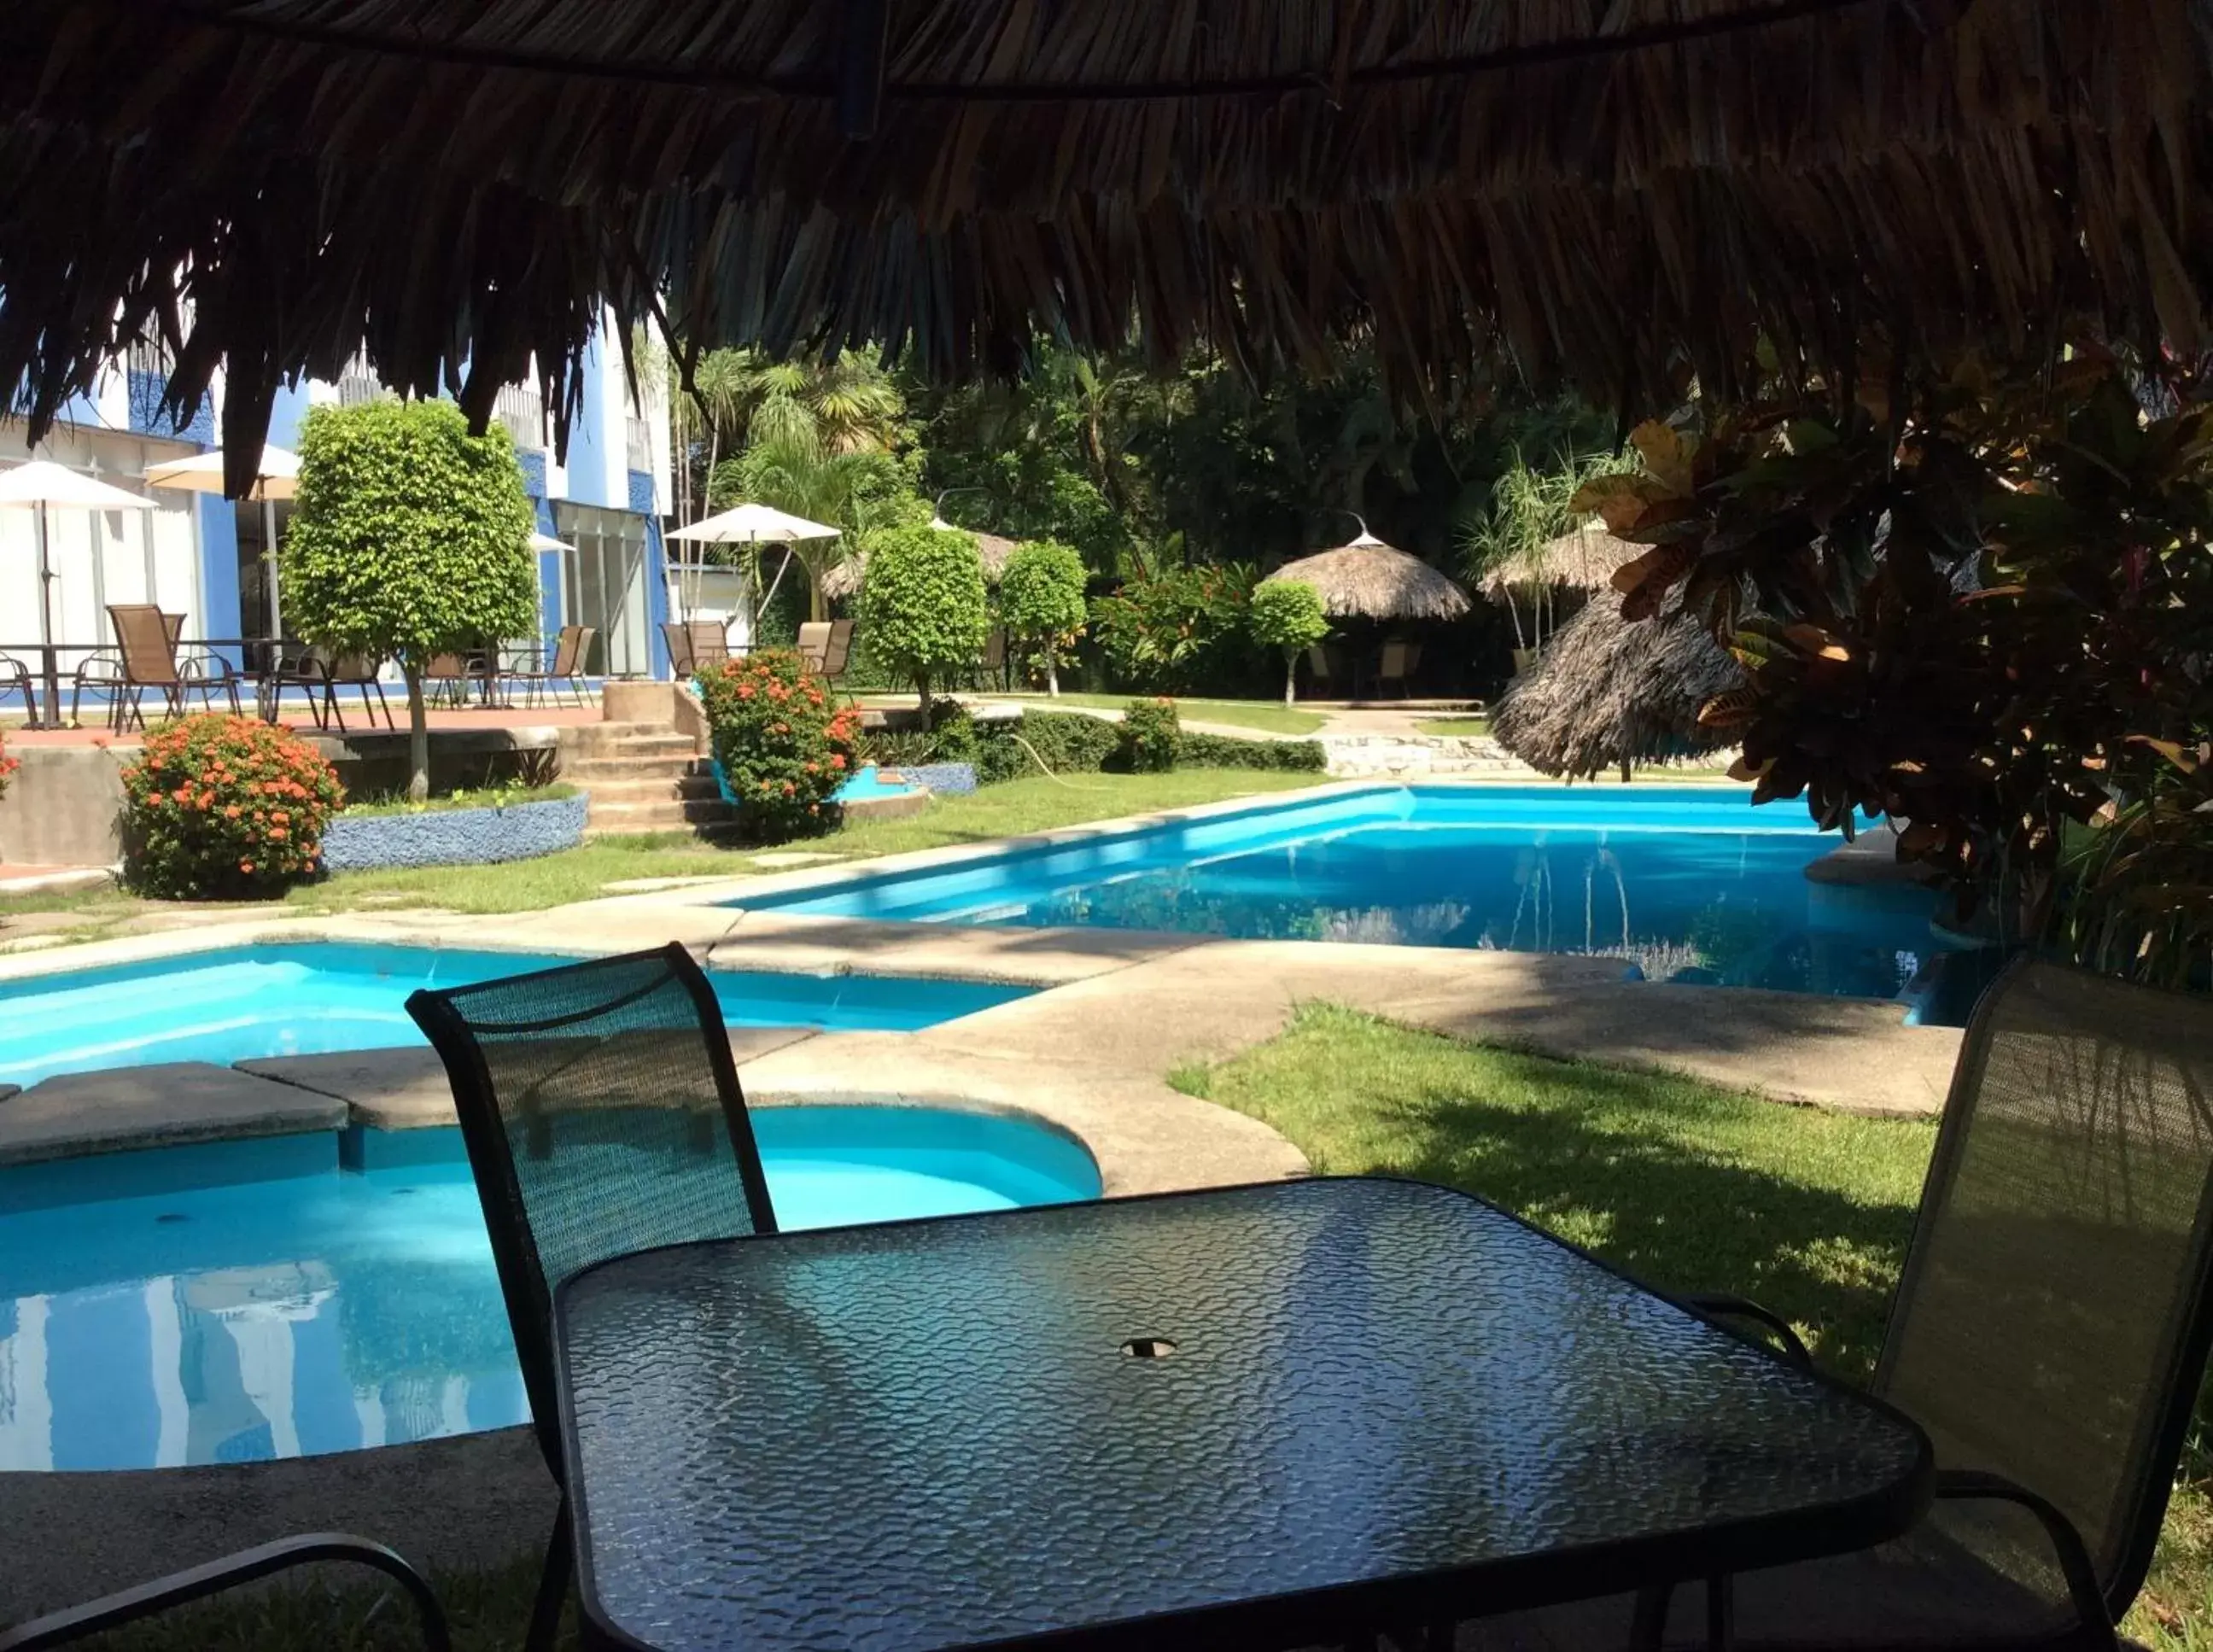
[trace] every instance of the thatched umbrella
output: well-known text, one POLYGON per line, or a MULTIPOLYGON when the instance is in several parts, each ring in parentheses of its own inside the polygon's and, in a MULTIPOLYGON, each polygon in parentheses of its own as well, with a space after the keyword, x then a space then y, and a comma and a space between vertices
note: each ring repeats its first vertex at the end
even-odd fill
POLYGON ((1588 777, 1604 770, 1704 754, 1733 743, 1726 735, 1699 725, 1697 712, 1712 697, 1744 686, 1743 672, 1692 615, 1679 613, 1633 623, 1621 618, 1619 599, 1603 594, 1592 600, 1557 633, 1537 665, 1514 681, 1491 714, 1491 733, 1509 753, 1547 775, 1588 777))
POLYGON ((1511 600, 1511 590, 1557 586, 1590 593, 1608 588, 1613 571, 1650 549, 1619 538, 1597 525, 1570 531, 1548 541, 1530 556, 1505 562, 1486 572, 1479 588, 1482 594, 1491 600, 1511 600))
POLYGON ((1766 346, 1785 372, 1912 367, 1978 344, 2037 348, 2080 315, 2151 351, 2200 351, 2213 265, 2213 64, 2197 0, 1649 1, 1508 5, 1503 0, 1129 0, 1093 6, 1006 0, 11 0, 0 9, 0 381, 21 399, 34 441, 132 336, 176 345, 171 409, 194 407, 222 362, 229 479, 247 489, 277 384, 296 370, 333 380, 358 350, 402 393, 457 393, 481 424, 502 386, 534 370, 564 446, 571 388, 594 341, 661 320, 684 346, 880 348, 937 377, 1019 370, 1041 335, 1172 364, 1207 342, 1247 370, 1327 368, 1334 340, 1363 338, 1396 387, 1445 392, 1482 381, 1504 351, 1533 379, 1564 378, 1608 403, 1673 404, 1686 371, 1722 395, 1741 389, 1766 346))
MULTIPOLYGON (((930 526, 948 531, 967 533, 975 542, 986 584, 997 586, 1010 557, 1020 543, 996 534, 958 528, 956 525, 934 519, 930 526)), ((846 559, 825 576, 820 586, 826 597, 840 600, 856 595, 864 582, 867 553, 862 552, 846 559)))
POLYGON ((1350 544, 1285 564, 1263 582, 1301 582, 1313 587, 1321 596, 1325 612, 1331 617, 1405 620, 1457 619, 1467 613, 1472 605, 1465 591, 1455 582, 1417 558, 1375 539, 1364 530, 1350 544))

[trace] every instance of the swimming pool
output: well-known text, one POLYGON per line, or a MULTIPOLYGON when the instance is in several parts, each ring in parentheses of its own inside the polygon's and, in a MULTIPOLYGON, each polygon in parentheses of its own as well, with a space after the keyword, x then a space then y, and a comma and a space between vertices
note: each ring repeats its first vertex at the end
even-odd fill
POLYGON ((1003 851, 913 873, 838 878, 731 904, 810 913, 985 925, 1070 925, 1255 937, 1619 955, 1649 978, 1888 998, 1903 991, 1936 948, 1930 927, 1934 898, 1918 887, 1840 887, 1808 881, 1804 869, 1841 841, 1810 830, 1801 804, 1786 802, 1755 810, 1735 789, 1643 786, 1627 788, 1381 786, 1100 836, 1072 845, 1003 851))
MULTIPOLYGON (((342 1170, 335 1135, 301 1136, 152 1150, 0 1170, 0 1471, 155 1467, 320 1454, 527 1422, 529 1414, 475 1192, 454 1130, 400 1132, 406 1163, 362 1171, 342 1170)), ((990 1115, 899 1106, 757 1108, 753 1115, 780 1226, 812 1227, 1096 1198, 1098 1170, 1082 1146, 1038 1125, 990 1115)))
MULTIPOLYGON (((0 984, 0 1082, 27 1086, 55 1074, 182 1060, 216 1063, 423 1043, 403 1002, 418 986, 452 986, 574 961, 561 957, 401 946, 303 942, 213 950, 137 964, 43 974, 0 984)), ((816 976, 709 970, 727 1021, 741 1026, 805 1026, 830 1030, 913 1030, 1025 996, 1029 989, 965 982, 850 975, 816 976)))

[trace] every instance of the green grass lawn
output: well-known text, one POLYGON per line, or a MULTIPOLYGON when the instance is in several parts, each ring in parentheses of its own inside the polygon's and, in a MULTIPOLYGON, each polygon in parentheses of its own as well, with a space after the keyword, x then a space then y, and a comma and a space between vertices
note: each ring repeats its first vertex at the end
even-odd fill
POLYGON ((1489 718, 1477 714, 1419 719, 1414 724, 1415 731, 1425 736, 1454 738, 1477 738, 1487 736, 1489 733, 1489 718))
MULTIPOLYGON (((1695 1082, 1474 1046, 1335 1007, 1307 1007, 1283 1036, 1224 1064, 1176 1074, 1178 1087, 1266 1122, 1297 1145, 1320 1172, 1399 1173, 1458 1186, 1490 1199, 1667 1289, 1729 1291, 1754 1298, 1790 1319, 1825 1366, 1855 1381, 1870 1374, 1936 1135, 1933 1122, 1871 1119, 1775 1104, 1695 1082)), ((2151 1576, 2124 1629, 2162 1652, 2213 1649, 2213 1500, 2203 1478, 2177 1487, 2151 1576)))
MULTIPOLYGON (((316 911, 435 906, 484 913, 533 910, 594 898, 609 883, 643 878, 700 876, 745 877, 790 869, 757 865, 754 856, 777 850, 711 845, 685 832, 602 838, 556 855, 499 865, 411 869, 344 873, 291 892, 287 905, 316 911)), ((1082 774, 1063 781, 1039 776, 993 785, 969 796, 936 798, 924 814, 899 820, 857 823, 817 838, 777 846, 851 860, 954 844, 979 843, 1066 826, 1321 783, 1321 775, 1194 769, 1159 775, 1082 774)))
MULTIPOLYGON (((1279 701, 1241 700, 1176 698, 1180 717, 1184 721, 1228 725, 1288 736, 1308 735, 1323 727, 1326 720, 1323 714, 1283 706, 1279 701)), ((1064 692, 1057 698, 1033 692, 1001 694, 993 691, 981 696, 988 699, 1012 701, 1043 709, 1083 708, 1119 710, 1141 696, 1131 694, 1092 694, 1064 692)), ((911 697, 874 695, 863 697, 871 704, 911 704, 911 697)))

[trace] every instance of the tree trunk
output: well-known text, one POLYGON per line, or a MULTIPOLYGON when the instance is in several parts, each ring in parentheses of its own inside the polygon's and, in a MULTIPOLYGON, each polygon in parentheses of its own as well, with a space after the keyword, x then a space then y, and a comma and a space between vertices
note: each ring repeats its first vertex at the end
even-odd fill
POLYGON ((1295 703, 1295 668, 1298 655, 1296 650, 1285 649, 1286 679, 1283 703, 1286 707, 1293 706, 1295 703))
POLYGON ((420 666, 412 661, 401 662, 407 693, 410 724, 408 796, 411 802, 420 802, 427 800, 430 789, 430 752, 427 713, 420 666))
POLYGON ((1059 693, 1057 674, 1057 651, 1049 647, 1046 652, 1046 675, 1049 698, 1058 698, 1059 693))
POLYGON ((931 707, 930 686, 928 674, 918 674, 917 680, 919 708, 923 726, 925 730, 929 728, 931 707))

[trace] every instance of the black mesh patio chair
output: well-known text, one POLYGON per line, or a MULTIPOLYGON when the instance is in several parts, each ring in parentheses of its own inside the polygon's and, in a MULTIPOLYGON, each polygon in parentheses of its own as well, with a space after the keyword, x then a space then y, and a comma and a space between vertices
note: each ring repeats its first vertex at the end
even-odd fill
MULTIPOLYGON (((2024 960, 2010 966, 1978 1003, 1962 1047, 1870 1391, 1919 1422, 1936 1448, 1938 1502, 1914 1533, 1871 1551, 1739 1576, 1721 1586, 1643 1599, 1634 1642, 1697 1644, 1733 1623, 1734 1645, 1802 1648, 2108 1648, 2149 1568, 2213 1335, 2213 999, 2147 989, 2053 964, 2024 960)), ((1464 1625, 1463 1645, 1518 1644, 1510 1619, 1464 1625)), ((1751 1308, 1731 1298, 1691 1301, 1721 1318, 1751 1308)))
POLYGON ((300 1566, 335 1562, 363 1565, 378 1570, 397 1582, 415 1604, 423 1643, 432 1652, 448 1652, 450 1643, 447 1618, 429 1585, 406 1560, 388 1547, 360 1537, 327 1533, 302 1535, 269 1543, 0 1631, 0 1652, 30 1652, 67 1645, 300 1566))
MULTIPOLYGON (((717 999, 704 972, 680 944, 410 997, 406 1007, 445 1064, 489 1233, 541 1451, 558 1483, 564 1474, 554 1387, 553 1292, 562 1282, 591 1264, 653 1246, 774 1232, 776 1222, 717 999)), ((526 1643, 549 1647, 566 1596, 570 1563, 569 1509, 564 1490, 526 1643)))

